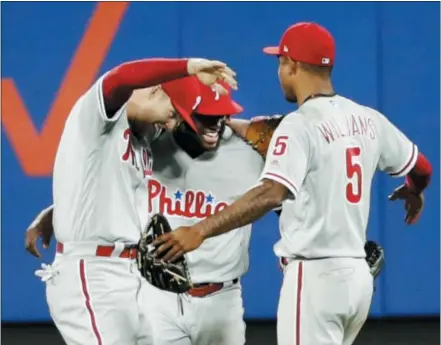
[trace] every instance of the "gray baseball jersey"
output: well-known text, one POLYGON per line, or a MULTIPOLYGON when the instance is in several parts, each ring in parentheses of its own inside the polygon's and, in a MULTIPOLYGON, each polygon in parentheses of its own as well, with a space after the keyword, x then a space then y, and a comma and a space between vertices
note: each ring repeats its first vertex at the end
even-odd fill
MULTIPOLYGON (((152 150, 155 160, 153 167, 153 178, 148 181, 148 187, 149 199, 148 210, 150 214, 159 212, 165 215, 170 222, 172 228, 192 225, 212 214, 221 210, 245 193, 258 179, 263 167, 263 161, 259 154, 251 149, 245 142, 232 133, 231 129, 227 127, 224 133, 219 148, 213 152, 206 152, 194 160, 174 142, 173 134, 165 133, 157 140, 152 143, 152 150)), ((249 263, 248 252, 251 224, 207 240, 196 250, 187 254, 190 273, 194 283, 227 281, 241 276, 247 271, 249 263)))
POLYGON ((147 180, 151 176, 152 160, 151 151, 147 140, 143 145, 131 136, 125 107, 121 108, 112 118, 108 118, 104 108, 101 77, 75 104, 66 122, 56 156, 53 177, 54 214, 53 219, 55 236, 58 241, 66 243, 71 241, 96 242, 105 244, 114 242, 137 243, 142 229, 146 226, 148 216, 147 211, 147 180))
POLYGON ((407 174, 416 162, 418 151, 414 144, 379 112, 340 96, 313 98, 302 105, 297 111, 286 116, 277 129, 272 137, 264 170, 260 179, 271 179, 285 185, 295 199, 291 198, 284 202, 280 222, 281 239, 275 246, 275 253, 279 256, 291 257, 296 256, 310 258, 333 257, 365 257, 364 248, 369 212, 372 178, 377 168, 397 177, 407 174))

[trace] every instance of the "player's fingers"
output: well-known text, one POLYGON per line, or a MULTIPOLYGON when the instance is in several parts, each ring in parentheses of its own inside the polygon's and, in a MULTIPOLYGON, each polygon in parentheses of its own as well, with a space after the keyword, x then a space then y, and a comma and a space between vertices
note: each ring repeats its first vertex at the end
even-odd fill
POLYGON ((405 196, 401 189, 395 189, 391 195, 389 195, 389 200, 393 201, 399 199, 404 199, 405 196))
POLYGON ((213 60, 207 60, 207 61, 204 67, 208 69, 210 68, 217 69, 222 69, 227 67, 226 63, 222 62, 223 61, 213 60))
POLYGON ((162 259, 167 262, 169 262, 173 261, 172 259, 181 251, 180 246, 179 244, 176 244, 168 251, 167 252, 162 259))
POLYGON ((398 194, 395 192, 394 192, 388 196, 388 198, 390 201, 394 201, 398 199, 398 194))
POLYGON ((418 221, 421 215, 421 211, 419 212, 415 215, 412 217, 410 225, 411 224, 416 224, 418 221))
POLYGON ((166 242, 170 239, 170 234, 164 234, 160 236, 152 242, 152 245, 156 247, 161 245, 162 244, 166 242))
POLYGON ((228 66, 225 66, 224 69, 225 73, 229 74, 230 76, 234 77, 238 74, 235 71, 228 66))
POLYGON ((401 186, 395 189, 389 197, 389 200, 393 201, 399 199, 406 199, 409 193, 409 192, 406 186, 404 185, 401 186))
POLYGON ((406 211, 405 223, 409 225, 412 224, 414 218, 416 214, 414 210, 408 207, 406 210, 407 212, 406 211))
POLYGON ((422 212, 422 208, 416 208, 410 207, 406 218, 406 223, 410 225, 413 224, 417 223, 417 222, 419 219, 422 212))
POLYGON ((42 235, 42 244, 44 249, 50 248, 49 247, 51 239, 51 236, 48 236, 42 235))
POLYGON ((214 90, 220 94, 221 95, 227 95, 228 93, 228 92, 223 86, 218 83, 215 83, 213 86, 214 90))
POLYGON ((164 254, 165 253, 173 246, 173 242, 172 241, 168 241, 159 246, 154 252, 157 257, 163 258, 164 254))
POLYGON ((25 237, 25 249, 30 253, 36 257, 41 257, 41 255, 38 250, 37 247, 37 242, 38 236, 35 232, 31 231, 27 231, 25 237))
POLYGON ((36 241, 33 241, 26 244, 26 249, 29 253, 38 258, 42 257, 41 256, 40 252, 38 251, 36 241))
POLYGON ((175 255, 174 253, 174 255, 170 260, 170 262, 174 262, 181 258, 184 254, 185 254, 183 250, 178 251, 175 255))
POLYGON ((221 79, 227 83, 232 89, 236 90, 238 89, 238 85, 236 79, 231 75, 227 73, 223 72, 222 74, 221 72, 221 79))
POLYGON ((48 243, 50 242, 43 242, 42 245, 44 249, 48 249, 50 244, 48 243))

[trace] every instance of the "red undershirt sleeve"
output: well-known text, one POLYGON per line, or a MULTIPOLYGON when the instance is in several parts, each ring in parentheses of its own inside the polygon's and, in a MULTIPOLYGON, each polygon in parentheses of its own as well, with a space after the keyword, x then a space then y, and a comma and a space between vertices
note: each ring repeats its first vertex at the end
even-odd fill
POLYGON ((133 90, 150 87, 166 82, 188 76, 187 65, 187 59, 143 59, 124 63, 114 68, 105 75, 102 82, 102 89, 104 106, 106 115, 110 118, 125 104, 132 94, 133 90))

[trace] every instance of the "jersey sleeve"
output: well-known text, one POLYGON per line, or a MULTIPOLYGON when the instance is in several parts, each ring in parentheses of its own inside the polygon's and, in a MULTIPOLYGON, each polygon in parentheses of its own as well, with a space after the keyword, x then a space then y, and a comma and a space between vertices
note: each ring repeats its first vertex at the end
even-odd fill
POLYGON ((264 168, 260 178, 260 182, 264 179, 269 179, 282 184, 289 190, 291 199, 296 197, 303 183, 309 166, 310 144, 309 136, 307 132, 307 127, 300 114, 294 114, 286 117, 284 119, 277 128, 272 137, 269 147, 264 168))
POLYGON ((78 110, 75 115, 77 117, 77 121, 85 133, 92 141, 94 137, 99 137, 108 132, 112 126, 121 116, 123 112, 118 110, 113 116, 109 117, 106 113, 103 92, 103 82, 105 75, 103 75, 93 84, 81 98, 78 103, 78 110))
POLYGON ((380 155, 378 165, 378 169, 387 173, 393 177, 400 177, 406 175, 415 165, 418 155, 418 147, 413 143, 395 126, 384 116, 382 114, 378 114, 380 119, 381 127, 381 134, 380 155))

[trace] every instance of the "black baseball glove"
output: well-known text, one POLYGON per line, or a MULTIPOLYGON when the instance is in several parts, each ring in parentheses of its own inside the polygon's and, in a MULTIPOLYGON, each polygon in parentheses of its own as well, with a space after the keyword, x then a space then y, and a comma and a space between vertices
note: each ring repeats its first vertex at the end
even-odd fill
POLYGON ((376 278, 380 272, 382 267, 384 263, 384 252, 383 248, 373 241, 367 241, 365 244, 366 260, 370 268, 371 273, 374 278, 376 278))
POLYGON ((150 244, 163 234, 172 231, 167 219, 161 214, 154 214, 151 219, 146 230, 142 235, 138 245, 137 264, 142 276, 154 286, 160 289, 176 293, 183 293, 189 290, 192 286, 191 280, 185 257, 182 258, 172 263, 168 263, 156 257, 155 252, 156 248, 150 244))

